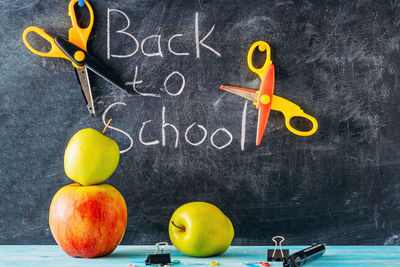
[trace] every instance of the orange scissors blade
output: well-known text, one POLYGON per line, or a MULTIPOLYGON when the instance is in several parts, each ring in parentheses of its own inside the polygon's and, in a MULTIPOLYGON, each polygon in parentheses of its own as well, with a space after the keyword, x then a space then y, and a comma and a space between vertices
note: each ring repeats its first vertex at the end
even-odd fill
POLYGON ((270 64, 266 72, 262 81, 256 106, 259 109, 258 118, 257 130, 256 145, 260 145, 263 136, 266 128, 270 113, 275 82, 274 65, 270 64))
POLYGON ((92 8, 88 1, 84 0, 86 8, 87 7, 88 8, 90 17, 89 21, 89 25, 85 28, 81 28, 78 23, 77 18, 75 11, 75 5, 80 1, 78 0, 72 0, 69 4, 69 10, 68 15, 70 16, 71 20, 72 26, 69 30, 69 41, 80 48, 86 51, 87 51, 87 42, 91 32, 93 26, 94 20, 94 13, 92 8))

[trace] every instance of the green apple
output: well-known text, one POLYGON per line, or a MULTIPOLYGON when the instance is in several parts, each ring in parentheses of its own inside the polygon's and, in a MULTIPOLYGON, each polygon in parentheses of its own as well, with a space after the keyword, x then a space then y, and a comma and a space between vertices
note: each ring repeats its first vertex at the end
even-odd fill
POLYGON ((169 234, 171 241, 178 250, 187 255, 197 257, 208 257, 222 254, 228 249, 234 236, 234 231, 232 223, 226 215, 218 208, 211 204, 203 202, 192 202, 181 206, 173 213, 169 225, 169 234))
POLYGON ((64 167, 66 175, 71 179, 82 185, 89 185, 100 184, 110 177, 115 170, 118 164, 120 155, 119 148, 116 142, 110 138, 93 129, 87 128, 79 131, 72 137, 67 146, 64 157, 64 167))

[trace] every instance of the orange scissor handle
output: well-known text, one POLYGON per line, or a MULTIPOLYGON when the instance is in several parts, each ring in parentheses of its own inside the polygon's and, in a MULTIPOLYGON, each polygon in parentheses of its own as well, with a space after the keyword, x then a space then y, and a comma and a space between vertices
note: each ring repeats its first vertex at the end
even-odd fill
POLYGON ((285 118, 285 124, 288 130, 297 135, 302 136, 308 136, 312 135, 316 132, 318 128, 318 124, 317 120, 313 117, 303 112, 299 106, 281 97, 275 95, 272 102, 271 109, 282 112, 285 118), (300 117, 304 118, 308 120, 312 123, 312 129, 308 131, 301 131, 296 129, 291 126, 290 120, 295 117, 300 117))
POLYGON ((69 30, 69 41, 84 50, 87 51, 87 42, 91 32, 94 22, 94 13, 92 8, 88 1, 84 0, 85 4, 89 11, 90 17, 89 25, 85 28, 81 28, 78 23, 75 11, 75 5, 80 1, 78 0, 72 0, 69 4, 69 10, 68 15, 70 16, 71 20, 72 26, 69 30))
POLYGON ((264 78, 264 76, 270 64, 272 64, 271 55, 271 49, 269 45, 269 44, 264 41, 256 41, 250 48, 247 59, 250 70, 258 75, 262 81, 264 78), (259 68, 254 67, 253 62, 253 58, 254 50, 258 47, 258 48, 260 52, 266 51, 266 59, 263 66, 259 68))
POLYGON ((53 57, 69 59, 60 48, 56 45, 55 40, 42 29, 35 26, 31 26, 27 28, 26 28, 23 33, 23 41, 27 48, 33 53, 40 56, 47 57, 53 57), (47 41, 51 44, 51 48, 50 51, 46 52, 42 52, 35 49, 30 45, 26 37, 30 32, 33 32, 37 34, 47 41))

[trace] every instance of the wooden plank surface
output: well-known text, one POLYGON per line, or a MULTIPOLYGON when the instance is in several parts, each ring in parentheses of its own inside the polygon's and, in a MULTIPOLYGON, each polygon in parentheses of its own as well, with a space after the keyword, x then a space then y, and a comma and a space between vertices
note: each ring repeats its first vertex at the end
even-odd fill
MULTIPOLYGON (((110 255, 106 257, 92 259, 72 258, 65 254, 58 246, 44 245, 7 245, 5 246, 0 246, 0 266, 61 266, 65 267, 74 266, 123 266, 128 267, 129 263, 138 266, 145 266, 144 261, 148 254, 154 253, 154 246, 120 246, 110 255)), ((400 266, 400 246, 327 246, 325 254, 321 257, 312 262, 305 266, 331 267, 329 266, 353 266, 373 267, 400 266)), ((253 247, 232 247, 224 254, 218 257, 204 258, 194 258, 183 255, 173 247, 167 248, 166 253, 171 253, 171 260, 180 260, 181 263, 172 266, 206 266, 213 261, 217 261, 220 266, 251 266, 246 264, 247 262, 266 261, 266 250, 273 247, 263 247, 255 246, 253 247)), ((307 246, 285 247, 289 248, 291 252, 295 252, 304 248, 307 246)), ((282 266, 282 263, 271 263, 271 266, 282 266)))

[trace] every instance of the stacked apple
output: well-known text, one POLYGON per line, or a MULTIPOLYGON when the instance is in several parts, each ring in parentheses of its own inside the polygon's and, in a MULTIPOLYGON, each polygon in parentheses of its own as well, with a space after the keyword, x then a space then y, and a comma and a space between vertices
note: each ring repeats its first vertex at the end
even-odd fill
POLYGON ((69 256, 90 258, 107 255, 113 252, 120 242, 125 232, 127 221, 127 210, 125 201, 120 192, 110 185, 101 183, 110 177, 117 167, 120 155, 118 146, 115 141, 107 137, 94 129, 84 129, 79 131, 72 137, 67 146, 64 158, 64 166, 67 176, 78 183, 65 186, 56 193, 50 205, 49 220, 50 229, 57 243, 69 256))

